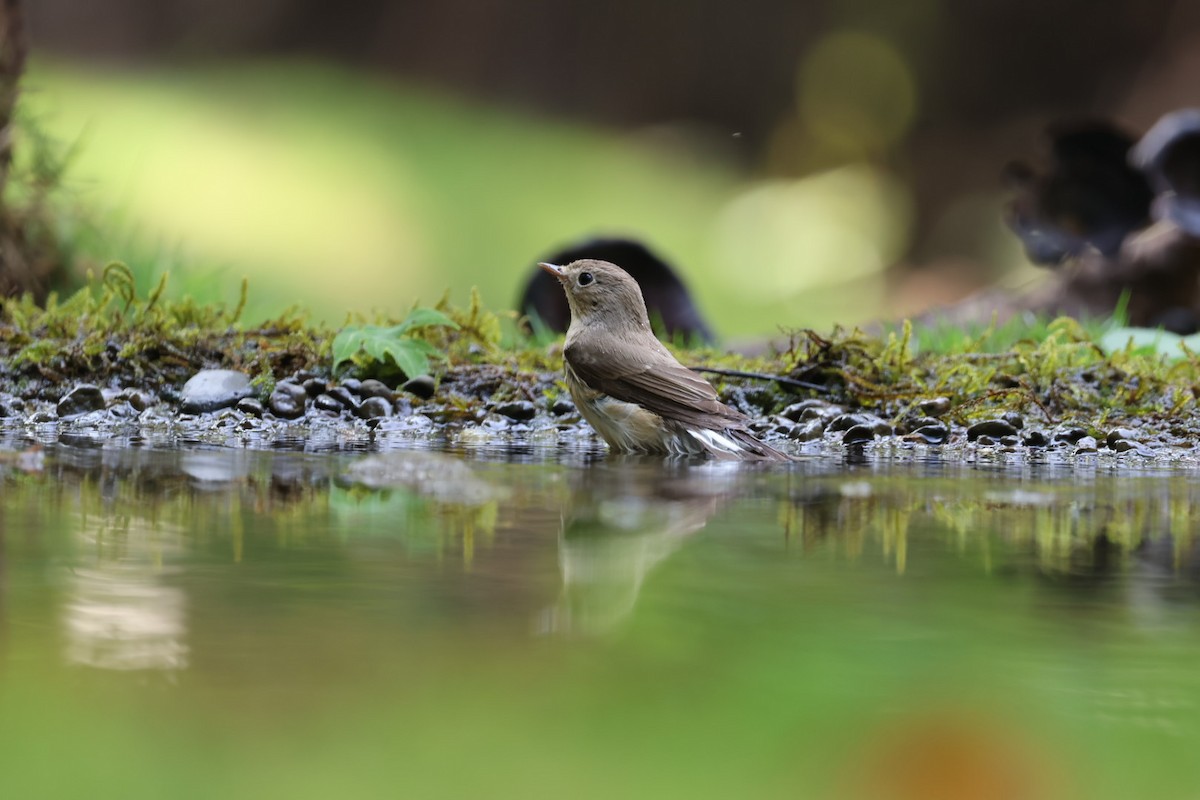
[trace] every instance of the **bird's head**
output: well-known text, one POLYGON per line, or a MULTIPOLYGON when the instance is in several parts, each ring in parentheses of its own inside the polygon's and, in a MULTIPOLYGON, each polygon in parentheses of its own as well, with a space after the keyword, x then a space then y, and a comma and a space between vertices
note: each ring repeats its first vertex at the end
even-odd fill
POLYGON ((620 267, 605 261, 587 259, 575 261, 563 267, 543 262, 538 265, 557 278, 563 286, 571 311, 573 325, 587 326, 598 325, 617 330, 633 328, 651 331, 643 295, 637 282, 620 267))

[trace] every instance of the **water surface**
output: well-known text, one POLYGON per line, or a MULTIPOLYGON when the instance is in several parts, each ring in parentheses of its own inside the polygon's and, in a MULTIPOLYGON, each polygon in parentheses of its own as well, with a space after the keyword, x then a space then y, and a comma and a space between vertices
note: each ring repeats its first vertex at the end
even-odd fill
POLYGON ((104 447, 93 444, 0 453, 0 796, 163 798, 485 797, 1186 798, 1200 795, 1200 560, 1195 551, 1197 474, 1182 470, 1116 470, 1099 464, 991 466, 814 458, 784 470, 677 464, 548 450, 339 454, 104 447))

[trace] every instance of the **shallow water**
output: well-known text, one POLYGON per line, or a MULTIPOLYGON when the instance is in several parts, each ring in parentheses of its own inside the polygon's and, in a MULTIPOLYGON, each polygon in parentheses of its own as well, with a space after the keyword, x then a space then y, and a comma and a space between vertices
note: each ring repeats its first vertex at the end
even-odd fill
POLYGON ((1200 793, 1200 559, 1196 552, 1198 474, 1181 469, 1131 470, 1096 464, 1002 466, 814 457, 783 470, 676 464, 555 450, 314 454, 223 449, 159 450, 90 444, 0 453, 0 797, 483 797, 1186 798, 1200 793))

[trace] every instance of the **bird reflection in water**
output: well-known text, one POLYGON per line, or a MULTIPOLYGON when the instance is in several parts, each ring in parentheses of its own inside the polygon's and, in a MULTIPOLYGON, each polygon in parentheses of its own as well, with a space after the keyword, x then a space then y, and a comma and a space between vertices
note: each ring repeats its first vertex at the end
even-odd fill
POLYGON ((610 456, 604 463, 576 472, 562 515, 558 557, 563 586, 558 600, 538 615, 535 625, 540 634, 600 634, 612 629, 633 612, 643 583, 654 568, 681 547, 687 538, 699 532, 733 495, 749 470, 739 462, 673 462, 649 456, 610 456))

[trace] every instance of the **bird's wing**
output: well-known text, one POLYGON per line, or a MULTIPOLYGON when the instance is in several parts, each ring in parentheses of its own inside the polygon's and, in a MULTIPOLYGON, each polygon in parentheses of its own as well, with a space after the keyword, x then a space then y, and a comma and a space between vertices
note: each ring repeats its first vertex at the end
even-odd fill
POLYGON ((664 348, 633 348, 621 342, 605 348, 581 347, 576 343, 569 345, 564 352, 568 365, 579 379, 590 387, 618 400, 637 404, 665 419, 677 421, 691 427, 710 429, 745 425, 745 416, 722 403, 711 385, 702 377, 682 365, 664 348))

